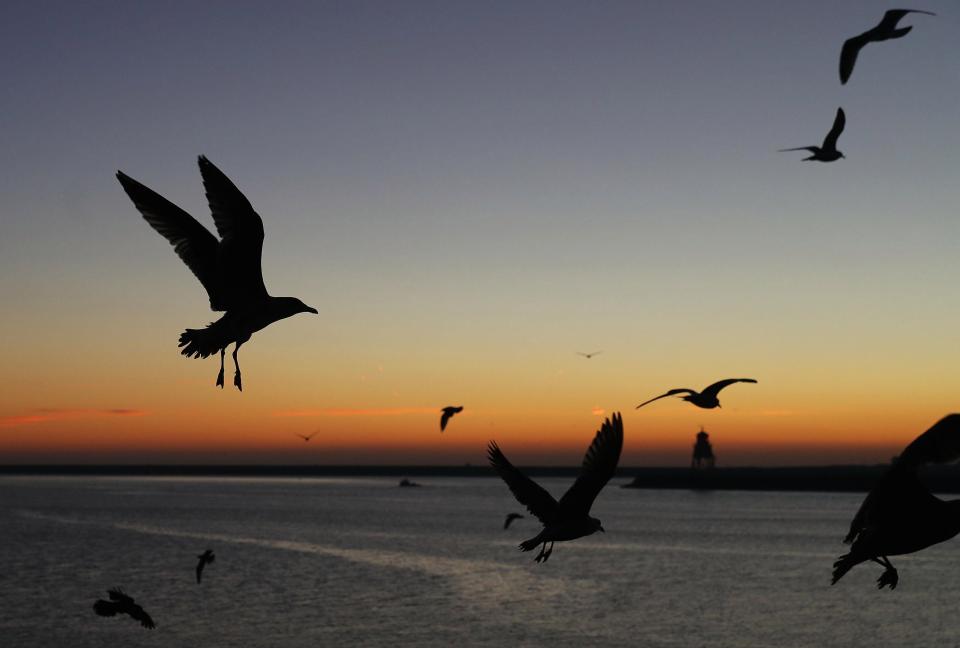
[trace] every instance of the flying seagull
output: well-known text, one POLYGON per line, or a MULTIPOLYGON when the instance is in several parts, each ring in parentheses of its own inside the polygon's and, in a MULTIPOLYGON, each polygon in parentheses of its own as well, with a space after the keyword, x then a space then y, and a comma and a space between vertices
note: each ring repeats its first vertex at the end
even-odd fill
POLYGON ((912 26, 897 29, 898 22, 909 13, 919 13, 934 16, 932 12, 921 10, 899 9, 892 9, 886 11, 880 23, 866 32, 845 41, 842 48, 839 63, 839 72, 841 83, 845 85, 851 75, 860 50, 867 44, 871 42, 879 42, 903 37, 912 30, 912 26))
POLYGON ((506 516, 503 528, 504 530, 508 529, 514 520, 519 519, 523 519, 526 517, 516 513, 510 513, 506 516))
POLYGON ((846 118, 842 107, 837 109, 835 120, 831 129, 824 139, 821 146, 809 146, 781 149, 778 152, 805 150, 813 154, 802 161, 813 161, 830 162, 835 161, 840 158, 845 158, 844 154, 836 149, 836 147, 839 136, 844 130, 846 118))
POLYGON ((140 622, 143 627, 150 629, 155 628, 155 623, 149 615, 141 606, 134 603, 134 599, 126 594, 119 588, 109 589, 108 594, 110 601, 99 599, 94 603, 93 608, 96 614, 102 616, 114 616, 117 614, 126 614, 140 622))
POLYGON ((235 368, 234 385, 242 391, 241 372, 237 357, 239 348, 256 332, 272 323, 299 313, 318 313, 294 297, 274 297, 268 294, 262 277, 261 256, 264 233, 262 221, 246 198, 228 178, 204 156, 199 156, 199 165, 207 198, 220 240, 189 214, 150 189, 118 170, 117 177, 124 189, 146 221, 172 244, 176 252, 206 289, 212 311, 226 311, 221 318, 202 329, 186 329, 180 336, 181 353, 188 357, 205 358, 220 351, 221 365, 216 384, 222 388, 224 384, 224 358, 226 347, 234 343, 233 357, 235 368))
POLYGON ((852 545, 849 552, 839 557, 834 564, 832 579, 833 585, 856 565, 868 561, 876 562, 885 568, 877 582, 880 589, 886 586, 895 589, 900 577, 887 556, 912 553, 952 538, 960 532, 960 500, 944 501, 934 496, 918 479, 918 469, 925 464, 951 462, 960 458, 960 414, 950 414, 942 419, 908 445, 865 499, 853 520, 844 542, 852 545))
POLYGON ((598 354, 602 353, 603 352, 599 350, 597 351, 591 352, 589 353, 577 352, 577 354, 586 358, 589 359, 598 354))
POLYGON ((732 384, 740 382, 749 383, 757 383, 756 379, 746 378, 732 378, 719 381, 710 385, 700 392, 691 389, 683 388, 672 389, 665 393, 642 403, 634 409, 638 409, 649 403, 659 399, 674 395, 687 394, 681 398, 701 408, 708 409, 721 407, 717 397, 719 392, 726 387, 732 384))
POLYGON ((201 583, 201 579, 202 573, 206 565, 215 562, 215 557, 214 553, 211 549, 207 549, 204 553, 197 556, 199 561, 196 567, 196 579, 198 584, 201 583))
POLYGON ((517 500, 545 526, 538 535, 521 543, 519 548, 523 551, 529 551, 542 544, 541 550, 534 560, 539 563, 544 562, 552 555, 554 541, 571 540, 604 531, 600 520, 589 516, 590 509, 596 497, 615 472, 623 444, 623 433, 622 420, 618 412, 606 419, 586 452, 579 476, 558 502, 544 489, 513 466, 502 453, 495 441, 491 441, 488 446, 488 457, 491 464, 506 483, 517 500))
POLYGON ((299 437, 302 438, 305 442, 309 442, 317 433, 318 435, 318 431, 316 431, 308 435, 303 435, 298 433, 294 433, 299 437))
POLYGON ((444 431, 451 417, 463 410, 463 406, 449 406, 442 409, 442 415, 440 421, 440 427, 441 431, 444 431))

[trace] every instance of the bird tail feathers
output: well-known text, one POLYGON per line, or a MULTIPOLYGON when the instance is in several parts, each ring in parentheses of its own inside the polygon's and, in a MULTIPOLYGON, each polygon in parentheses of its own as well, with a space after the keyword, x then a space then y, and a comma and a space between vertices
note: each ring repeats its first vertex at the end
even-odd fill
POLYGON ((178 345, 181 349, 181 354, 195 358, 205 358, 215 354, 227 346, 231 341, 226 327, 221 319, 202 329, 186 329, 180 336, 178 345))

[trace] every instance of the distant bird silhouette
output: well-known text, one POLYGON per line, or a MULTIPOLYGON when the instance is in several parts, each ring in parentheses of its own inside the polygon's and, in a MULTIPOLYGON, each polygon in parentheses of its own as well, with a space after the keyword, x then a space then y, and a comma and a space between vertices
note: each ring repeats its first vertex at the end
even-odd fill
POLYGON ((94 603, 93 608, 96 614, 102 616, 114 616, 117 614, 126 614, 139 621, 142 626, 149 629, 155 628, 155 623, 146 611, 139 605, 135 604, 134 599, 126 594, 119 588, 115 588, 108 590, 110 601, 99 599, 94 603))
POLYGON ((880 22, 876 26, 861 34, 845 41, 842 48, 839 63, 839 72, 841 83, 845 84, 851 75, 859 53, 864 46, 871 42, 879 42, 903 37, 912 30, 912 26, 897 29, 898 22, 909 13, 919 13, 934 16, 932 12, 921 10, 899 9, 887 10, 880 22))
POLYGON ((623 444, 623 433, 622 420, 619 413, 614 413, 611 419, 606 419, 586 452, 579 476, 558 502, 544 489, 512 465, 493 440, 488 444, 488 457, 491 464, 506 483, 517 500, 545 526, 538 535, 521 543, 519 548, 523 551, 530 551, 542 543, 541 550, 534 560, 539 563, 548 560, 553 550, 553 542, 571 540, 592 534, 597 531, 605 532, 600 520, 589 516, 589 512, 594 500, 615 472, 623 444))
POLYGON ((918 479, 918 469, 925 464, 951 462, 960 458, 960 414, 950 414, 942 419, 908 445, 867 496, 853 520, 844 542, 852 545, 849 552, 839 557, 834 564, 832 580, 833 585, 856 565, 866 561, 875 562, 886 568, 877 581, 880 590, 886 586, 895 589, 900 577, 887 556, 912 553, 954 537, 960 532, 960 500, 944 501, 934 496, 918 479))
POLYGON ((199 561, 196 567, 196 578, 198 585, 201 581, 202 573, 206 565, 215 562, 215 557, 214 553, 211 549, 207 549, 204 553, 197 556, 199 561))
POLYGON ((313 433, 309 435, 303 435, 298 433, 294 433, 299 437, 302 438, 305 442, 309 442, 317 433, 318 435, 318 431, 313 433))
POLYGON ((442 415, 440 421, 440 427, 441 431, 444 431, 447 425, 449 420, 456 414, 463 410, 463 406, 449 406, 442 409, 442 415))
POLYGON ((579 355, 582 356, 588 359, 590 359, 594 356, 599 354, 603 351, 599 350, 592 352, 588 353, 580 352, 576 352, 578 356, 579 355))
POLYGON ((846 157, 836 147, 839 136, 843 132, 845 125, 845 114, 842 107, 837 109, 835 120, 831 129, 824 139, 821 146, 809 146, 781 149, 778 151, 782 152, 804 150, 809 151, 812 155, 802 160, 805 161, 812 161, 830 162, 846 157))
POLYGON ((519 519, 524 519, 525 516, 515 513, 510 513, 506 516, 503 527, 504 530, 508 529, 514 520, 519 519))
POLYGON ((700 392, 691 389, 683 388, 672 389, 665 393, 642 403, 634 409, 638 409, 649 403, 659 399, 674 395, 683 394, 688 394, 681 399, 691 403, 701 408, 708 409, 721 407, 717 396, 720 391, 729 385, 740 382, 749 383, 757 383, 756 379, 746 378, 733 378, 719 381, 710 385, 700 392))
POLYGON ((228 178, 204 156, 199 156, 199 165, 206 194, 220 241, 189 214, 150 189, 118 170, 117 177, 123 188, 147 222, 173 245, 176 252, 206 289, 212 311, 227 311, 220 319, 203 329, 186 329, 180 336, 181 353, 188 357, 205 358, 220 351, 221 365, 216 384, 222 388, 224 384, 224 351, 232 342, 235 346, 232 355, 236 367, 234 385, 242 391, 241 372, 237 357, 239 348, 256 332, 275 322, 299 313, 318 313, 294 297, 273 297, 268 294, 262 277, 261 256, 264 233, 262 221, 246 198, 228 178))

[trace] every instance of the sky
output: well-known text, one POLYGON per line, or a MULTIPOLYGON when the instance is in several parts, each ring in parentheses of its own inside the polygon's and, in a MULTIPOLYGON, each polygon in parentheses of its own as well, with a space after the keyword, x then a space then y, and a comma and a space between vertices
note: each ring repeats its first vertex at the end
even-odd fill
POLYGON ((483 464, 486 441, 494 438, 514 463, 576 465, 604 416, 623 411, 626 440, 621 465, 685 465, 701 424, 711 435, 720 465, 880 463, 959 404, 960 205, 960 69, 955 62, 960 6, 944 0, 916 4, 939 15, 908 15, 908 37, 865 47, 847 86, 839 84, 837 62, 842 41, 875 25, 889 5, 878 2, 779 1, 575 2, 407 2, 3 3, 0 13, 0 260, 0 463, 174 463, 483 464), (217 359, 184 359, 175 345, 181 331, 213 321, 203 289, 163 239, 144 222, 113 176, 119 168, 213 227, 196 163, 204 153, 235 182, 264 220, 263 278, 271 294, 297 296, 321 314, 295 316, 260 331, 240 351, 244 388, 217 388, 217 359), (667 398, 635 411, 634 405, 674 387, 700 388, 725 377, 753 377, 760 382, 728 387, 715 411, 667 398), (825 165, 776 149, 821 143, 841 105, 848 123, 838 145, 847 158, 825 165), (439 408, 466 406, 441 435, 439 408))

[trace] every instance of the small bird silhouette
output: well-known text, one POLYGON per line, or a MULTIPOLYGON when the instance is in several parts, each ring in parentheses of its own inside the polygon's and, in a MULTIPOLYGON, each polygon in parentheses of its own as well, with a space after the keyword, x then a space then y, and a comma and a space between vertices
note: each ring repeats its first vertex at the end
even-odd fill
POLYGON ((199 561, 196 567, 196 578, 198 585, 201 581, 201 576, 204 569, 207 564, 211 564, 215 561, 215 557, 214 553, 211 549, 207 549, 204 553, 197 556, 199 561))
POLYGON ((119 588, 114 588, 107 591, 110 601, 99 599, 94 603, 93 608, 96 614, 102 616, 114 616, 117 614, 126 614, 139 621, 142 626, 149 629, 155 628, 155 623, 147 612, 139 605, 135 604, 134 599, 126 594, 119 588))
POLYGON ((920 13, 935 16, 932 12, 921 10, 899 9, 887 10, 880 22, 871 29, 845 41, 842 48, 839 63, 839 72, 841 83, 845 85, 851 75, 859 53, 864 46, 871 42, 879 42, 903 37, 912 30, 912 26, 897 29, 898 22, 909 13, 920 13))
POLYGON ((206 194, 220 240, 189 214, 150 189, 118 170, 117 177, 123 188, 145 220, 174 246, 175 251, 206 289, 212 311, 226 311, 223 316, 203 329, 187 329, 180 335, 179 346, 184 356, 205 358, 219 351, 221 363, 216 385, 222 388, 224 384, 224 357, 226 347, 234 343, 233 357, 235 368, 234 385, 242 391, 241 372, 238 361, 238 349, 256 332, 275 322, 299 313, 318 313, 294 297, 274 297, 268 294, 262 276, 261 257, 264 234, 262 221, 247 199, 227 177, 204 156, 199 156, 199 165, 206 194))
POLYGON ((578 356, 579 355, 582 356, 588 359, 590 359, 594 356, 599 354, 602 353, 602 350, 592 352, 588 353, 580 352, 576 352, 578 356))
POLYGON ((837 142, 840 135, 844 130, 846 119, 842 107, 837 109, 835 120, 831 129, 824 139, 821 147, 813 146, 809 146, 781 149, 778 152, 805 150, 813 154, 802 161, 811 161, 831 162, 841 158, 845 158, 845 155, 836 148, 837 142))
POLYGON ((615 472, 623 444, 623 425, 619 413, 614 413, 612 418, 606 419, 601 428, 596 434, 585 455, 579 476, 558 502, 544 489, 512 465, 493 440, 488 444, 488 457, 491 464, 508 486, 515 498, 545 526, 538 535, 521 543, 520 550, 529 551, 542 544, 541 550, 534 560, 538 563, 545 562, 552 554, 554 542, 571 540, 604 531, 600 520, 589 516, 589 512, 594 500, 615 472))
POLYGON ((659 399, 674 395, 683 394, 688 394, 681 398, 701 408, 708 409, 721 407, 717 397, 719 392, 726 387, 732 384, 740 382, 749 383, 757 383, 756 379, 746 378, 733 378, 719 381, 710 385, 700 392, 691 389, 683 388, 672 389, 665 393, 642 403, 634 409, 638 409, 649 403, 659 399))
POLYGON ((304 435, 297 433, 295 433, 298 437, 302 438, 305 442, 309 442, 317 433, 318 435, 318 431, 314 432, 309 435, 304 435))
POLYGON ((523 515, 515 513, 510 513, 506 516, 503 528, 504 530, 508 529, 514 520, 526 518, 523 515))
POLYGON ((441 431, 444 431, 447 425, 449 420, 456 414, 463 410, 463 406, 447 406, 442 409, 442 415, 440 421, 440 427, 441 431))
POLYGON ((900 577, 887 556, 912 553, 954 537, 960 532, 960 500, 944 501, 934 496, 918 479, 918 469, 926 464, 951 462, 960 458, 960 414, 950 414, 939 421, 908 445, 866 497, 852 522, 844 542, 852 545, 849 552, 839 557, 834 564, 832 579, 833 585, 856 565, 866 561, 874 561, 886 569, 877 580, 878 588, 896 588, 900 577))

